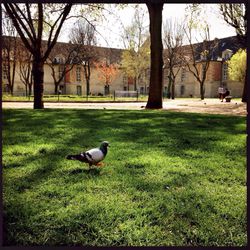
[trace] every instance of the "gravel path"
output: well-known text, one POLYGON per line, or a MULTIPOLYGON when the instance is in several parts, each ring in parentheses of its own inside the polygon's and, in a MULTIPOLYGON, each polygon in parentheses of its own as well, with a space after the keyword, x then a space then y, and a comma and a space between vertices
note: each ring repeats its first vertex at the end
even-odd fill
MULTIPOLYGON (((232 115, 247 116, 246 104, 239 101, 235 101, 233 100, 229 103, 225 102, 221 102, 217 99, 206 99, 202 101, 196 99, 192 99, 184 100, 179 99, 175 100, 168 100, 163 103, 163 110, 168 110, 182 112, 208 113, 215 114, 225 114, 232 115)), ((60 108, 64 109, 68 108, 79 109, 117 109, 121 110, 125 109, 140 110, 145 108, 147 102, 115 103, 81 103, 49 102, 45 102, 44 107, 47 108, 60 108)), ((2 105, 3 108, 33 108, 33 102, 3 102, 2 105)))

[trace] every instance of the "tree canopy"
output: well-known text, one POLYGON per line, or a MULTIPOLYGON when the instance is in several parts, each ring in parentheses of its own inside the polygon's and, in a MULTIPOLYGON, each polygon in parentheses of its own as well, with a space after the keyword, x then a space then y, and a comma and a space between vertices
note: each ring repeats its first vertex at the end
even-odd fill
POLYGON ((228 66, 229 74, 230 79, 233 80, 237 81, 244 82, 245 78, 246 66, 246 50, 240 49, 234 54, 228 62, 228 66))

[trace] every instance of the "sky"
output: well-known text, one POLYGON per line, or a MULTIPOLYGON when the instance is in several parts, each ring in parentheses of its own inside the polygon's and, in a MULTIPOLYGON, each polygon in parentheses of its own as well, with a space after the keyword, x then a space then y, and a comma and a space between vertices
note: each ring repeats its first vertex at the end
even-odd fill
MULTIPOLYGON (((124 48, 124 44, 121 38, 122 28, 130 25, 131 21, 133 17, 134 9, 130 4, 129 6, 119 10, 112 5, 111 10, 112 14, 105 14, 105 20, 103 22, 96 26, 98 33, 98 46, 117 48, 124 48)), ((216 4, 204 4, 206 11, 206 16, 204 16, 204 20, 206 20, 210 26, 210 39, 218 38, 222 38, 235 35, 235 30, 231 27, 225 23, 225 22, 219 14, 217 9, 216 4)), ((164 4, 163 13, 163 24, 167 18, 180 19, 184 19, 185 11, 186 4, 164 4)), ((63 33, 59 36, 59 41, 68 42, 68 34, 70 31, 71 24, 66 27, 63 33)), ((149 24, 148 13, 145 20, 145 26, 149 24)), ((147 14, 147 8, 145 4, 142 5, 147 14)))

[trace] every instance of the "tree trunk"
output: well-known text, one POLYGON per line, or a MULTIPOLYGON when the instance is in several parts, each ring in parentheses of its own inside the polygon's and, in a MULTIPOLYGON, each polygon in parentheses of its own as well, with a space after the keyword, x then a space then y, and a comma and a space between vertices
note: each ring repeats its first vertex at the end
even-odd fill
MULTIPOLYGON (((242 96, 242 100, 240 101, 245 102, 247 102, 248 97, 247 96, 247 84, 248 74, 249 74, 246 66, 246 70, 244 83, 242 96)), ((247 48, 246 51, 247 53, 247 48)))
POLYGON ((89 96, 90 92, 90 77, 91 73, 90 69, 91 71, 90 67, 90 63, 88 60, 84 65, 84 71, 86 83, 86 95, 89 96))
POLYGON ((32 85, 30 83, 28 87, 29 91, 29 95, 28 93, 29 97, 32 93, 32 85))
POLYGON ((171 89, 172 81, 170 76, 169 79, 167 90, 167 98, 170 99, 171 97, 171 89))
POLYGON ((42 60, 38 58, 39 59, 34 58, 32 71, 34 83, 34 109, 42 109, 44 108, 43 99, 43 92, 44 88, 43 84, 44 74, 44 64, 42 60))
POLYGON ((204 93, 205 95, 204 86, 204 82, 200 82, 200 94, 201 100, 204 100, 204 93))
POLYGON ((171 90, 172 95, 172 99, 175 99, 175 81, 173 78, 172 83, 172 92, 171 90))
POLYGON ((162 76, 163 60, 162 53, 163 55, 162 34, 162 15, 163 3, 147 3, 149 13, 150 23, 150 37, 151 61, 150 78, 149 91, 149 95, 147 103, 146 108, 151 109, 158 109, 162 108, 162 76))
POLYGON ((25 95, 27 98, 28 94, 28 87, 26 83, 25 88, 25 95))
POLYGON ((58 93, 58 89, 59 83, 55 83, 55 85, 54 94, 57 95, 58 93))

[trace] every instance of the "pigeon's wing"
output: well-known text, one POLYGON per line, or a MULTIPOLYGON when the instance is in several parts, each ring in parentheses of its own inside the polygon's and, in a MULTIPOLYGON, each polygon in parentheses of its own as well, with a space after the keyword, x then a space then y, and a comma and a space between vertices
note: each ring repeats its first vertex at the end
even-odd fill
POLYGON ((86 156, 90 162, 96 163, 104 159, 104 155, 102 151, 98 148, 93 148, 95 149, 91 149, 85 152, 86 154, 86 156))

